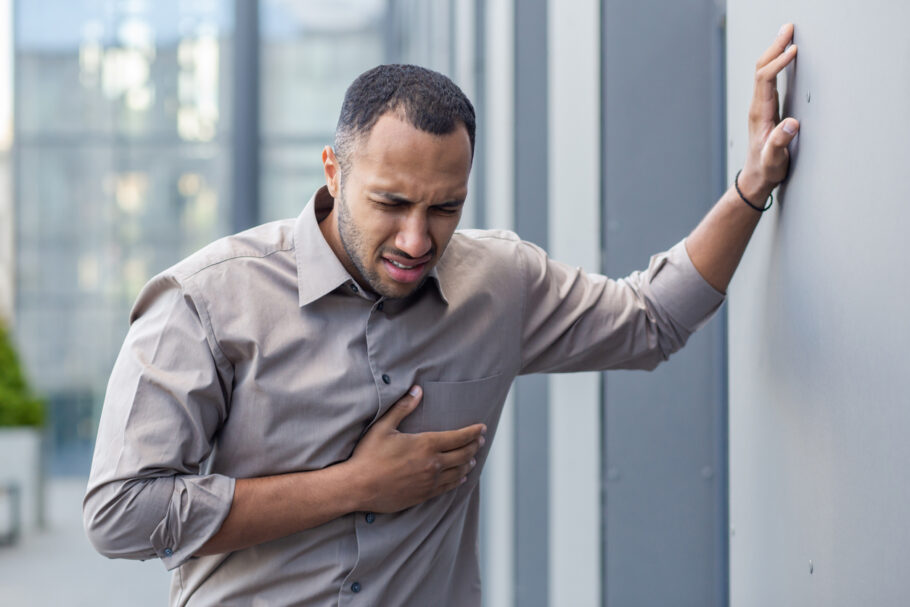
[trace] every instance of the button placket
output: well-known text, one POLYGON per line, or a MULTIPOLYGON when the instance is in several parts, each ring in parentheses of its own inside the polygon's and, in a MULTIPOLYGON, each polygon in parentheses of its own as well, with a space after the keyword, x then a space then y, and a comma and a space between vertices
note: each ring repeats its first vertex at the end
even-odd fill
MULTIPOLYGON (((383 314, 375 314, 384 310, 385 301, 362 292, 360 296, 370 300, 371 309, 366 319, 365 335, 366 357, 375 385, 378 399, 374 421, 380 417, 385 406, 393 403, 397 398, 398 383, 401 370, 394 367, 394 358, 389 359, 388 352, 383 346, 383 334, 389 330, 389 318, 383 314)), ((377 551, 375 547, 365 548, 382 541, 383 534, 379 530, 385 520, 380 518, 373 512, 361 512, 355 517, 354 532, 356 538, 358 555, 357 562, 347 575, 339 599, 342 604, 350 601, 353 606, 369 598, 356 596, 364 590, 364 576, 369 577, 370 573, 377 565, 376 559, 377 551)))

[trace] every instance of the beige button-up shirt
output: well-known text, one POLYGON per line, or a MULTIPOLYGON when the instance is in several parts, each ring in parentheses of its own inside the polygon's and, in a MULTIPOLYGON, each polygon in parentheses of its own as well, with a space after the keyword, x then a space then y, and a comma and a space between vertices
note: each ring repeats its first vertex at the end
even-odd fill
POLYGON ((682 346, 690 334, 719 306, 723 298, 698 275, 681 243, 652 259, 648 269, 616 281, 551 261, 541 249, 505 231, 456 232, 430 278, 417 293, 401 301, 373 296, 354 282, 325 241, 317 225, 334 203, 324 187, 314 196, 297 219, 275 222, 217 241, 152 279, 139 296, 131 314, 131 327, 114 368, 105 399, 84 510, 86 530, 98 550, 111 557, 159 558, 174 571, 171 605, 435 605, 472 606, 481 604, 477 549, 479 478, 511 381, 518 374, 621 368, 652 368, 682 346), (364 432, 415 383, 424 387, 423 402, 399 427, 405 433, 453 429, 480 422, 488 424, 487 445, 477 454, 477 465, 461 487, 396 514, 350 513, 318 527, 233 553, 194 558, 194 554, 219 528, 230 509, 235 479, 319 469, 347 459, 364 432))

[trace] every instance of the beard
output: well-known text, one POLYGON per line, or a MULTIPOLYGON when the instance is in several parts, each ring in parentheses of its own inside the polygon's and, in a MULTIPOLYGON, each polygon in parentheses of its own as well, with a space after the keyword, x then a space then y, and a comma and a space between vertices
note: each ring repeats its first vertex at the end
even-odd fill
MULTIPOLYGON (((404 293, 393 291, 383 284, 382 278, 377 270, 368 268, 361 253, 365 251, 365 240, 363 233, 353 220, 346 202, 343 187, 341 187, 336 202, 338 206, 338 225, 339 235, 343 249, 360 275, 367 283, 370 290, 383 297, 395 299, 405 298, 420 289, 426 281, 428 276, 424 276, 416 286, 404 293)), ((395 251, 396 254, 405 257, 410 257, 401 251, 395 251)))

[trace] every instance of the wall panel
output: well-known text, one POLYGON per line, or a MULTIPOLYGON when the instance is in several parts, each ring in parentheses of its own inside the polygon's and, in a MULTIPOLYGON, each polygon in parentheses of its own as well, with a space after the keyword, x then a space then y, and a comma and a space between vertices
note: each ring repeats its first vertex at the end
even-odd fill
MULTIPOLYGON (((607 607, 670 605, 677 607, 720 607, 726 604, 726 501, 725 404, 723 387, 723 315, 719 315, 690 339, 686 347, 654 372, 609 371, 605 376, 604 455, 604 596, 607 607)), ((650 255, 670 247, 690 232, 721 194, 723 173, 722 8, 713 0, 607 0, 603 6, 603 204, 604 272, 616 278, 645 267, 650 255)))
POLYGON ((728 175, 730 180, 745 158, 747 112, 754 63, 784 21, 795 22, 799 57, 779 80, 786 110, 801 121, 802 130, 794 145, 790 177, 761 223, 731 288, 729 337, 730 371, 731 603, 736 607, 767 605, 906 605, 910 598, 910 508, 910 478, 905 469, 910 456, 910 401, 904 383, 908 366, 907 272, 901 254, 910 222, 910 183, 905 177, 910 151, 910 38, 906 33, 910 4, 894 1, 834 4, 820 0, 759 1, 731 0, 728 4, 728 175))

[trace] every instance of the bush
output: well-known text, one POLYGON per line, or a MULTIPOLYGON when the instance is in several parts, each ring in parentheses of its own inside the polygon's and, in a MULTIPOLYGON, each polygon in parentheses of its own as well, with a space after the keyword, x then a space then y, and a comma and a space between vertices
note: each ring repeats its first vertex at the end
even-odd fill
POLYGON ((34 395, 27 383, 16 352, 5 328, 0 324, 0 426, 41 426, 44 422, 45 411, 44 403, 34 395))

